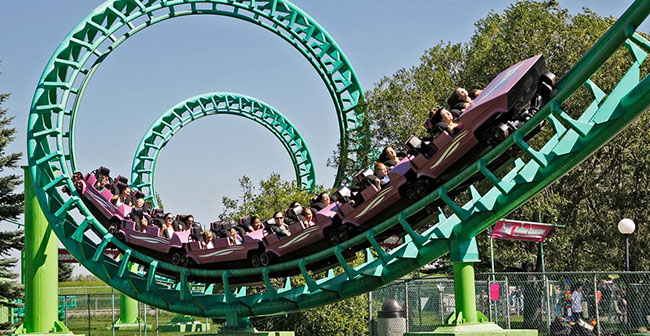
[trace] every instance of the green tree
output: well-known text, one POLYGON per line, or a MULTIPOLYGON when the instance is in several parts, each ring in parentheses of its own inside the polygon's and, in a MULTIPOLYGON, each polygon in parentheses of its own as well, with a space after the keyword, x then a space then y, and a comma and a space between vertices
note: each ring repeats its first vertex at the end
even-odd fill
POLYGON ((247 176, 243 176, 239 181, 242 192, 242 196, 238 199, 232 199, 228 197, 223 197, 224 212, 220 215, 220 219, 225 220, 235 220, 242 216, 253 215, 257 215, 263 220, 272 216, 275 211, 282 211, 286 209, 292 201, 297 201, 304 205, 308 205, 311 194, 302 188, 294 181, 286 181, 282 180, 279 174, 273 173, 265 180, 259 181, 259 189, 254 187, 253 183, 247 176))
MULTIPOLYGON (((367 312, 368 300, 366 295, 362 295, 319 308, 261 320, 254 323, 255 327, 261 330, 293 330, 298 335, 360 335, 367 334, 368 317, 367 312)), ((258 188, 254 187, 253 183, 246 175, 239 180, 243 195, 236 199, 223 197, 224 213, 219 217, 223 220, 236 219, 241 216, 254 214, 259 216, 263 219, 271 217, 274 211, 282 211, 287 208, 292 201, 298 201, 304 205, 309 204, 310 193, 299 187, 296 183, 282 180, 279 174, 270 174, 268 179, 260 181, 258 188)), ((304 285, 304 279, 300 277, 294 277, 291 282, 294 287, 304 285)), ((284 286, 281 279, 271 279, 274 286, 280 287, 284 286)), ((359 258, 350 264, 354 266, 363 261, 359 253, 359 258)), ((250 291, 259 291, 264 289, 258 286, 251 286, 250 291)), ((319 279, 320 274, 312 275, 315 279, 319 279)), ((340 273, 343 269, 338 269, 334 271, 340 273)))
MULTIPOLYGON (((10 270, 16 265, 17 260, 14 258, 8 258, 9 252, 14 249, 19 251, 23 249, 24 243, 23 231, 11 231, 9 232, 0 232, 0 305, 12 307, 15 306, 15 300, 23 297, 23 288, 19 281, 16 280, 18 276, 10 270)), ((15 189, 22 181, 20 176, 13 174, 7 174, 0 177, 0 220, 9 219, 16 219, 23 211, 24 201, 24 197, 22 193, 16 193, 15 189)), ((6 154, 5 151, 8 144, 14 140, 15 128, 9 127, 14 117, 7 117, 7 109, 2 108, 2 104, 9 98, 9 94, 0 93, 0 171, 5 172, 10 169, 16 169, 18 161, 21 157, 21 153, 14 153, 6 154)), ((10 327, 10 323, 0 324, 0 332, 5 331, 10 327)))
MULTIPOLYGON (((588 9, 576 15, 571 14, 556 1, 522 1, 511 5, 502 12, 492 12, 475 23, 476 30, 469 42, 460 44, 440 43, 425 52, 419 65, 398 71, 392 76, 383 78, 367 93, 370 121, 376 144, 401 143, 410 134, 424 132, 422 127, 412 128, 425 120, 428 105, 437 104, 442 105, 454 87, 483 87, 502 70, 523 59, 539 54, 545 54, 547 69, 559 75, 565 73, 616 20, 602 17, 588 9)), ((564 270, 622 269, 622 259, 621 238, 613 228, 620 218, 627 215, 639 223, 647 222, 648 186, 647 146, 650 139, 647 131, 650 119, 644 116, 574 170, 509 216, 513 218, 565 224, 568 228, 556 230, 548 240, 547 270, 564 270)), ((498 240, 495 258, 499 270, 533 271, 541 269, 539 250, 536 244, 498 240)), ((605 91, 611 90, 629 65, 629 59, 624 49, 611 58, 592 79, 605 91)), ((563 109, 572 116, 581 113, 590 101, 586 91, 582 89, 564 104, 563 109)), ((633 239, 632 248, 642 249, 649 245, 645 235, 638 234, 633 239)), ((633 268, 650 265, 650 258, 641 256, 632 261, 633 268)), ((479 243, 482 255, 487 255, 487 235, 479 235, 479 243)), ((549 127, 532 141, 538 145, 550 135, 549 127)), ((485 257, 478 269, 487 270, 490 262, 485 257)))
MULTIPOLYGON (((523 59, 539 54, 545 54, 547 69, 561 76, 592 46, 616 19, 602 17, 588 9, 573 16, 556 1, 521 1, 511 5, 502 12, 492 12, 476 22, 474 34, 467 43, 455 44, 441 42, 425 52, 419 65, 398 71, 390 77, 384 77, 366 94, 373 137, 373 144, 402 143, 408 135, 422 133, 425 129, 411 126, 421 124, 427 113, 427 107, 433 104, 443 105, 445 99, 455 87, 483 87, 502 70, 523 59)), ((650 188, 650 116, 644 115, 587 160, 511 214, 509 218, 563 224, 567 228, 556 229, 547 240, 545 249, 547 270, 557 271, 572 270, 624 270, 623 239, 616 229, 616 224, 622 217, 628 217, 640 224, 631 242, 631 251, 645 251, 650 244, 647 225, 649 217, 650 188)), ((524 242, 495 240, 495 258, 497 270, 520 271, 541 271, 540 249, 537 244, 524 242)), ((630 58, 622 47, 591 79, 607 93, 613 88, 629 66, 630 58)), ((561 107, 570 115, 577 116, 592 101, 583 87, 561 107)), ((642 253, 634 253, 630 268, 640 270, 650 268, 650 257, 642 253)), ((487 233, 478 236, 480 254, 489 256, 487 233)), ((532 140, 533 148, 550 137, 550 126, 532 140)), ((489 258, 484 257, 482 263, 477 266, 480 272, 490 270, 489 258)), ((646 64, 643 73, 649 73, 646 64)), ((527 318, 533 313, 525 312, 527 318)))
POLYGON ((285 316, 277 316, 259 321, 254 323, 255 327, 260 330, 293 330, 297 336, 319 335, 328 336, 368 335, 368 295, 364 294, 321 307, 300 312, 289 314, 285 316))
POLYGON ((70 281, 72 280, 73 266, 69 263, 63 263, 59 262, 58 275, 58 281, 61 282, 70 281))

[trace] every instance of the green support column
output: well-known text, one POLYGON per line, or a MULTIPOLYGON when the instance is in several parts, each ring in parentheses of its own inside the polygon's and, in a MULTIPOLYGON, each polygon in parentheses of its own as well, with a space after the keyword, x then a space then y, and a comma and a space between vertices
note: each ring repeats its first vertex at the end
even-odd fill
POLYGON ((501 335, 510 336, 538 336, 537 330, 526 330, 504 329, 493 323, 482 313, 476 309, 476 299, 474 263, 479 261, 478 249, 475 237, 465 240, 461 234, 453 233, 449 239, 450 258, 453 264, 455 304, 456 311, 446 318, 443 325, 439 326, 435 331, 423 333, 404 333, 405 336, 427 335, 446 336, 470 335, 493 336, 501 335))
POLYGON ((120 317, 116 324, 136 324, 137 326, 138 320, 138 302, 135 300, 121 293, 120 298, 120 317))
POLYGON ((475 323, 479 322, 476 307, 476 298, 475 283, 473 263, 469 262, 454 262, 453 264, 455 301, 457 318, 463 323, 475 323))
POLYGON ((58 253, 57 238, 49 225, 42 211, 34 190, 31 175, 28 167, 23 167, 25 176, 25 246, 23 256, 23 276, 25 288, 25 317, 22 325, 16 330, 16 334, 37 334, 60 333, 70 333, 66 326, 58 320, 58 253))
MULTIPOLYGON (((143 323, 138 316, 139 305, 138 301, 127 296, 128 295, 120 294, 120 317, 112 324, 106 326, 107 331, 113 328, 117 330, 145 330, 143 329, 152 330, 152 327, 143 323)), ((131 271, 136 272, 138 268, 137 264, 132 263, 129 267, 131 271)))

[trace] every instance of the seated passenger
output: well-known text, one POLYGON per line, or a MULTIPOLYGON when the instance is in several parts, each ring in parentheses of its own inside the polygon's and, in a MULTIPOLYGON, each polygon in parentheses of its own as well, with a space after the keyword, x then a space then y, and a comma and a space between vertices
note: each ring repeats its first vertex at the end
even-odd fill
POLYGON ((192 227, 196 225, 194 219, 193 215, 187 215, 182 219, 182 223, 186 225, 183 226, 186 231, 191 229, 192 227))
POLYGON ((448 99, 447 101, 449 109, 458 117, 470 104, 472 100, 469 96, 468 92, 463 88, 457 88, 448 99))
POLYGON ((166 213, 164 218, 164 222, 162 223, 161 234, 161 235, 167 238, 171 238, 174 232, 175 232, 174 225, 174 217, 172 213, 166 213))
POLYGON ((470 99, 475 100, 480 94, 480 93, 484 90, 475 88, 475 89, 470 90, 468 93, 469 98, 472 98, 470 99))
POLYGON ((397 152, 390 146, 386 146, 382 152, 379 157, 379 162, 380 162, 386 165, 388 169, 392 169, 401 159, 402 158, 398 157, 397 152))
POLYGON ((240 245, 243 243, 243 239, 240 236, 237 231, 234 227, 231 227, 229 230, 230 236, 229 234, 228 238, 230 245, 240 245))
MULTIPOLYGON (((71 177, 72 185, 73 183, 74 188, 77 188, 77 190, 80 190, 82 185, 81 181, 83 180, 83 174, 80 172, 75 172, 71 177)), ((71 194, 71 193, 67 185, 64 185, 61 190, 65 193, 69 195, 71 194)))
POLYGON ((136 191, 132 193, 132 203, 134 208, 137 209, 141 209, 146 212, 150 210, 149 205, 144 201, 145 194, 139 191, 136 191))
POLYGON ((139 231, 146 234, 147 228, 149 225, 149 217, 143 214, 142 218, 141 216, 139 223, 140 221, 139 231))
POLYGON ((304 222, 303 220, 302 222, 303 228, 307 228, 307 227, 315 225, 314 220, 313 214, 311 209, 309 208, 305 208, 303 211, 304 222))
POLYGON ((285 211, 285 220, 289 225, 293 225, 295 223, 302 223, 304 220, 303 212, 304 214, 304 209, 298 201, 293 201, 290 205, 290 207, 286 210, 285 211))
POLYGON ((206 249, 210 249, 214 248, 214 243, 213 241, 214 235, 211 230, 206 230, 202 232, 201 233, 203 237, 203 241, 201 243, 203 248, 206 249))
POLYGON ((111 199, 111 201, 114 205, 119 207, 120 205, 124 204, 130 206, 132 206, 130 195, 131 195, 131 189, 132 188, 127 185, 123 185, 120 191, 120 195, 114 195, 111 199))
POLYGON ((319 194, 315 201, 311 206, 313 208, 317 210, 315 211, 319 211, 326 207, 330 204, 330 197, 327 192, 321 192, 323 193, 319 194))
POLYGON ((109 184, 109 178, 108 176, 100 175, 100 178, 98 178, 96 184, 95 182, 94 187, 97 191, 102 192, 109 184))
POLYGON ((439 112, 441 117, 442 123, 446 124, 446 128, 445 130, 452 136, 456 135, 462 128, 462 125, 458 123, 451 112, 443 108, 439 112))
POLYGON ((251 222, 251 227, 252 227, 254 231, 258 230, 262 228, 262 222, 258 216, 251 216, 250 220, 251 222))
POLYGON ((388 174, 388 170, 385 164, 378 162, 375 166, 374 173, 376 177, 375 182, 376 185, 378 189, 380 189, 384 186, 390 183, 390 179, 387 174, 388 174))
POLYGON ((273 226, 273 230, 279 239, 280 238, 286 237, 291 235, 291 233, 287 225, 284 220, 284 216, 283 216, 282 212, 278 211, 279 212, 275 212, 273 217, 276 225, 273 226))

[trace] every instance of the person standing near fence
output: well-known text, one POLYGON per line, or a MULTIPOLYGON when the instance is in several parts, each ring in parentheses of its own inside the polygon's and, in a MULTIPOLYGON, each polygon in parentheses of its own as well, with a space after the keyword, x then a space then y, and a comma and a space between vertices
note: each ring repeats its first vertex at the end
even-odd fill
POLYGON ((573 320, 577 322, 578 321, 583 318, 582 313, 583 315, 583 309, 582 305, 583 297, 582 291, 583 289, 582 285, 578 283, 575 288, 571 296, 572 305, 571 310, 572 310, 573 320))

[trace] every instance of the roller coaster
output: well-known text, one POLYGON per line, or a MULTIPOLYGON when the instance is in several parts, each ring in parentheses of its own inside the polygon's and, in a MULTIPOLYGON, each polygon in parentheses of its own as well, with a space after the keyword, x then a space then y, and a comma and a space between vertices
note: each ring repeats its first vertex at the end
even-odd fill
MULTIPOLYGON (((650 49, 650 42, 635 31, 650 12, 650 1, 637 0, 573 67, 558 80, 548 102, 529 120, 444 183, 421 195, 413 202, 361 233, 335 245, 296 259, 266 266, 234 269, 201 269, 185 267, 154 258, 130 247, 108 231, 75 190, 72 177, 77 168, 74 146, 75 123, 82 95, 90 80, 105 58, 130 37, 146 28, 173 18, 191 15, 226 16, 252 23, 270 31, 289 43, 307 58, 322 79, 332 98, 339 122, 341 160, 335 184, 342 182, 346 160, 354 160, 361 141, 363 114, 358 105, 364 95, 352 67, 336 43, 316 21, 290 2, 282 0, 235 1, 217 0, 111 0, 94 10, 73 29, 55 51, 41 76, 31 107, 28 126, 28 160, 36 194, 50 225, 66 248, 89 270, 106 283, 136 300, 167 310, 188 315, 226 318, 229 327, 246 327, 248 317, 278 314, 312 308, 364 293, 395 280, 449 252, 456 273, 466 274, 466 265, 478 259, 475 236, 528 200, 584 160, 650 107, 650 78, 641 76, 641 67, 650 49), (622 46, 628 51, 632 61, 626 73, 610 92, 605 92, 589 78, 622 46), (562 104, 584 86, 593 100, 580 116, 572 117, 562 110, 562 104), (378 237, 397 227, 405 237, 405 243, 389 251, 379 246, 378 237), (491 165, 513 148, 520 149, 521 155, 506 172, 495 172, 491 165), (552 130, 552 135, 538 150, 529 144, 529 135, 545 122, 552 130), (365 262, 353 267, 346 259, 345 251, 356 246, 367 246, 365 262), (294 270, 305 284, 294 288, 288 278, 282 287, 274 287, 272 279, 294 270), (471 198, 466 204, 457 204, 452 193, 459 188, 467 189, 471 198), (266 289, 249 294, 245 279, 259 278, 266 289), (474 184, 478 175, 492 187, 482 194, 474 184), (326 260, 332 264, 322 275, 309 272, 326 260), (118 261, 104 254, 109 247, 122 251, 122 258, 118 261), (155 280, 160 276, 175 279, 175 286, 164 286, 155 280), (195 286, 197 279, 215 279, 208 285, 195 286), (430 214, 431 204, 440 205, 446 209, 430 214), (64 186, 73 192, 66 194, 60 190, 64 186), (413 216, 427 210, 428 216, 413 216)), ((225 100, 217 102, 215 96, 194 98, 171 109, 156 122, 145 135, 134 160, 132 179, 138 187, 153 191, 153 176, 157 154, 176 131, 185 124, 229 104, 229 109, 267 121, 271 131, 282 140, 291 155, 299 182, 307 188, 313 186, 313 165, 307 164, 309 153, 286 119, 269 117, 268 108, 249 99, 230 99, 224 94, 225 100)), ((449 323, 477 322, 477 316, 463 310, 449 319, 449 323)))

